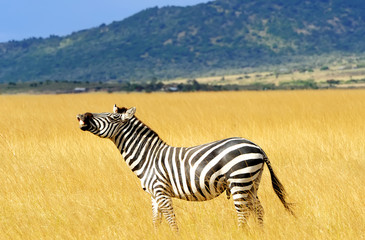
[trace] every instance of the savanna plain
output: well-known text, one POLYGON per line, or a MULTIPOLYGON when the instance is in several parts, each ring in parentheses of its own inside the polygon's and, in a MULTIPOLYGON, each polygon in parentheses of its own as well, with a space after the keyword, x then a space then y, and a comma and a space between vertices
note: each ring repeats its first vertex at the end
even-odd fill
POLYGON ((365 90, 322 90, 318 91, 291 91, 198 93, 106 94, 54 95, 0 95, 0 239, 365 239, 365 90), (266 151, 279 178, 288 192, 288 200, 295 204, 296 218, 286 212, 272 189, 269 172, 265 167, 258 195, 265 210, 264 227, 260 228, 252 215, 246 228, 239 230, 232 199, 227 200, 225 194, 213 200, 205 202, 190 202, 174 199, 174 207, 180 229, 178 235, 171 232, 165 220, 156 232, 152 224, 152 214, 150 196, 141 189, 139 179, 132 173, 111 141, 79 130, 76 114, 87 112, 111 112, 115 103, 120 106, 137 107, 136 116, 157 132, 164 141, 175 146, 192 146, 232 136, 244 137, 258 144, 266 151))

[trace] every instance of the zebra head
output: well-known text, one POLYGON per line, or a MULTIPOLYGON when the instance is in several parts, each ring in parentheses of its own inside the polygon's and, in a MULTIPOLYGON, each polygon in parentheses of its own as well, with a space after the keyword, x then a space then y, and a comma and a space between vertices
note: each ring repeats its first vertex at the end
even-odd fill
POLYGON ((87 113, 77 115, 77 119, 79 122, 80 129, 84 131, 88 131, 98 136, 105 138, 110 138, 114 136, 122 126, 130 120, 134 115, 136 111, 135 106, 129 109, 125 108, 118 108, 115 104, 113 108, 113 113, 91 113, 87 112, 87 113))

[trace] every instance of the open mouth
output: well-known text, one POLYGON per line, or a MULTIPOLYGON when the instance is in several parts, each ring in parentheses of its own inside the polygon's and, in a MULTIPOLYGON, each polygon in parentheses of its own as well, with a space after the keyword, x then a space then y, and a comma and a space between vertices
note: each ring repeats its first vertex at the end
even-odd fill
POLYGON ((88 124, 84 121, 80 115, 77 115, 77 121, 78 119, 80 129, 84 131, 88 129, 88 124))

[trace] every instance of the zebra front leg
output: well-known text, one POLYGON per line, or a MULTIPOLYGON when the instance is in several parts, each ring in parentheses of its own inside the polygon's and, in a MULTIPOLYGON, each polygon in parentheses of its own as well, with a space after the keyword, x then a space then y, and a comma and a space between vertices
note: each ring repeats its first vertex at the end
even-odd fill
POLYGON ((176 223, 176 220, 175 215, 173 209, 172 203, 172 199, 168 196, 159 196, 158 198, 157 196, 157 201, 159 210, 161 211, 169 225, 172 230, 178 232, 178 227, 176 223))
POLYGON ((151 196, 152 204, 152 214, 153 224, 156 231, 158 229, 156 228, 160 225, 162 218, 162 214, 158 206, 158 204, 155 198, 151 196))

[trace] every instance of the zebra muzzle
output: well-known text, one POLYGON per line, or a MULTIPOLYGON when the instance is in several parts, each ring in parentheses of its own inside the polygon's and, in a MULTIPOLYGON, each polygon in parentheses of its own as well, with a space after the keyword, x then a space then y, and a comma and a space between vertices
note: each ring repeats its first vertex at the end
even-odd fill
POLYGON ((87 130, 88 126, 89 118, 88 120, 88 115, 80 114, 76 116, 77 120, 78 120, 80 129, 83 130, 87 130))
POLYGON ((79 114, 76 116, 76 117, 79 122, 80 125, 85 125, 85 123, 83 119, 82 120, 83 116, 79 114))

